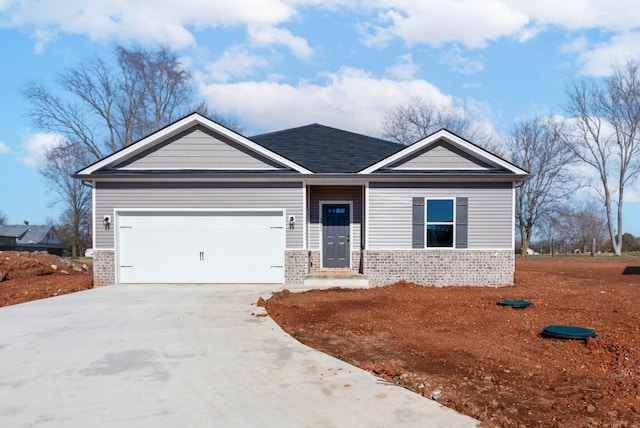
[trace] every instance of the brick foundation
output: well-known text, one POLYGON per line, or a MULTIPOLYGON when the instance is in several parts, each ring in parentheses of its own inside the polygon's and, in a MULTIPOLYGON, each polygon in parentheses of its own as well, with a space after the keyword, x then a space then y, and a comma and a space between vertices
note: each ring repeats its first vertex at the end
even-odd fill
POLYGON ((303 283, 308 271, 308 254, 307 250, 285 250, 285 285, 299 285, 303 283))
POLYGON ((115 284, 115 250, 99 250, 95 249, 93 257, 93 266, 94 286, 98 286, 111 285, 115 284))
MULTIPOLYGON (((364 272, 372 286, 386 285, 402 279, 424 285, 446 286, 451 285, 502 286, 513 284, 515 261, 514 253, 510 250, 367 250, 363 251, 355 250, 352 254, 352 262, 351 271, 359 272, 361 255, 363 259, 364 272)), ((307 274, 313 272, 342 269, 321 268, 320 251, 296 250, 286 250, 285 255, 285 285, 302 284, 307 274)), ((115 250, 94 250, 93 273, 95 286, 115 285, 115 250)))
POLYGON ((389 284, 402 279, 422 285, 447 286, 456 285, 491 286, 504 286, 513 284, 515 258, 513 250, 365 250, 364 255, 364 273, 368 276, 371 286, 379 286, 389 284))

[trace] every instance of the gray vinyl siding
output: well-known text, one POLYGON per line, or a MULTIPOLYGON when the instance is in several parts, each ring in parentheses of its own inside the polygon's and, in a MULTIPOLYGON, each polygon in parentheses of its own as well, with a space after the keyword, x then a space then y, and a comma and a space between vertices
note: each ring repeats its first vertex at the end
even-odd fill
POLYGON ((370 183, 369 188, 368 226, 369 234, 368 249, 411 249, 413 240, 412 225, 413 197, 440 198, 468 197, 468 214, 467 249, 510 249, 514 246, 512 242, 513 218, 513 195, 511 183, 485 183, 481 184, 463 183, 422 183, 408 184, 404 183, 394 184, 370 183))
MULTIPOLYGON (((113 222, 114 209, 161 209, 178 210, 203 209, 286 209, 286 215, 293 215, 301 219, 303 215, 303 188, 301 183, 275 183, 271 184, 243 183, 165 183, 96 183, 95 207, 96 247, 104 249, 114 248, 115 223, 113 222), (112 228, 107 232, 102 225, 103 218, 107 215, 112 218, 112 228)), ((286 231, 286 247, 292 249, 303 249, 303 227, 297 227, 286 231)))
POLYGON ((353 221, 351 241, 352 249, 357 250, 361 249, 361 243, 363 216, 362 202, 363 196, 363 191, 361 186, 311 186, 309 190, 309 203, 308 248, 312 250, 317 250, 321 248, 320 237, 320 202, 329 201, 352 202, 353 211, 352 216, 353 221))
POLYGON ((449 144, 444 143, 434 146, 423 152, 414 155, 408 159, 401 160, 391 167, 399 170, 406 169, 412 170, 429 169, 455 169, 459 170, 470 169, 487 169, 489 165, 458 149, 449 144))
POLYGON ((276 167, 258 154, 253 153, 239 145, 213 133, 207 132, 202 127, 197 127, 189 131, 178 135, 155 147, 150 151, 142 153, 121 165, 119 169, 160 169, 164 168, 181 169, 265 169, 276 170, 276 167))

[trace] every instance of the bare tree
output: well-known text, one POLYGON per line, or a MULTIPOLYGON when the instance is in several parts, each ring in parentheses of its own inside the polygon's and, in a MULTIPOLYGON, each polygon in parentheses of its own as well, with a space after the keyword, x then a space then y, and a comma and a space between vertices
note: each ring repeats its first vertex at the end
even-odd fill
POLYGON ((557 214, 560 233, 577 248, 581 248, 584 252, 588 251, 594 239, 596 240, 596 245, 599 246, 605 241, 606 221, 604 210, 602 205, 593 200, 588 200, 579 205, 566 204, 558 209, 557 214))
POLYGON ((29 114, 36 126, 64 137, 69 144, 53 150, 47 155, 47 162, 41 172, 56 191, 56 202, 66 203, 63 218, 73 224, 73 256, 79 250, 80 244, 82 218, 90 201, 85 199, 89 190, 78 181, 72 181, 63 175, 72 173, 112 152, 120 149, 157 130, 191 111, 197 111, 224 123, 224 119, 211 112, 204 100, 198 104, 193 103, 194 88, 191 84, 191 74, 180 62, 176 54, 163 46, 154 51, 117 47, 115 52, 116 60, 113 65, 101 58, 96 58, 60 74, 57 80, 61 95, 55 93, 40 83, 30 82, 24 88, 23 95, 30 104, 29 114))
POLYGON ((565 144, 581 161, 595 172, 597 177, 593 186, 598 193, 605 208, 608 232, 611 240, 614 254, 621 256, 623 228, 623 207, 625 187, 635 181, 640 171, 640 61, 633 59, 621 65, 614 66, 612 75, 601 81, 583 79, 573 83, 568 92, 568 100, 567 113, 574 122, 565 144), (615 208, 616 212, 615 218, 613 212, 615 208))
POLYGON ((6 224, 8 220, 6 215, 0 211, 0 225, 6 224))
MULTIPOLYGON (((189 107, 193 97, 193 88, 188 84, 191 79, 191 74, 179 61, 177 54, 164 47, 156 51, 149 51, 141 49, 129 50, 118 46, 117 51, 118 61, 123 78, 122 85, 128 99, 133 105, 124 111, 130 110, 139 113, 134 116, 134 139, 140 138, 160 128, 185 113, 185 107, 189 107)), ((125 144, 133 142, 125 140, 125 144)))
POLYGON ((520 121, 515 124, 508 140, 508 144, 512 161, 524 169, 532 173, 533 177, 521 184, 516 190, 516 226, 520 232, 521 254, 525 257, 535 229, 544 214, 549 212, 561 201, 566 200, 567 196, 577 188, 567 168, 574 158, 571 152, 566 150, 563 144, 563 136, 564 128, 563 123, 552 119, 536 118, 520 121))
MULTIPOLYGON (((82 256, 87 248, 91 248, 92 242, 92 226, 90 213, 80 219, 79 228, 74 228, 73 226, 75 215, 72 210, 67 209, 63 212, 59 218, 59 222, 56 226, 56 230, 64 245, 64 255, 72 256, 75 247, 78 256, 82 256)), ((47 224, 53 224, 53 220, 51 222, 47 224)))
POLYGON ((428 136, 437 131, 444 128, 474 143, 496 152, 500 151, 499 146, 493 141, 493 137, 479 122, 475 121, 466 108, 449 105, 437 104, 431 100, 421 97, 413 97, 405 105, 399 105, 384 117, 383 124, 383 137, 401 144, 408 145, 428 136))
POLYGON ((64 92, 64 97, 57 96, 41 83, 29 82, 22 93, 31 106, 29 113, 36 126, 64 136, 67 140, 83 146, 97 159, 109 153, 124 147, 156 130, 187 113, 192 102, 193 90, 190 73, 182 66, 175 53, 164 47, 154 51, 116 47, 117 67, 113 67, 100 57, 58 75, 57 82, 64 92))
POLYGON ((67 143, 56 147, 47 153, 45 166, 41 169, 41 173, 47 180, 52 191, 56 198, 54 203, 62 203, 67 205, 62 219, 71 227, 71 256, 77 257, 85 239, 87 219, 90 223, 92 197, 91 188, 85 185, 79 180, 72 178, 71 174, 87 165, 91 158, 85 147, 71 143, 67 143))

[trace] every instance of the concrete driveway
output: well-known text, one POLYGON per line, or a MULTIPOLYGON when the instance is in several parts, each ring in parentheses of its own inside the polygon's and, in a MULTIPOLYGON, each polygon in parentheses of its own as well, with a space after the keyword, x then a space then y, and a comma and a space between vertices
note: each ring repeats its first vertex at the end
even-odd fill
POLYGON ((286 334, 270 318, 251 315, 265 311, 255 306, 258 297, 269 297, 272 287, 257 285, 130 285, 105 287, 0 309, 0 425, 8 427, 372 427, 474 427, 476 421, 402 388, 387 384, 366 372, 301 344, 286 334))

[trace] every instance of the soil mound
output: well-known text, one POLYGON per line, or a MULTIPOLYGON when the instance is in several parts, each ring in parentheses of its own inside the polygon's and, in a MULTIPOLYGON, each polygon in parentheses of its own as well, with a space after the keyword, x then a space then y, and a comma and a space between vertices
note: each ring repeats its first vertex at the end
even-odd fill
POLYGON ((60 257, 43 252, 31 252, 0 251, 0 306, 5 306, 82 290, 92 288, 92 269, 88 264, 81 261, 60 257))

